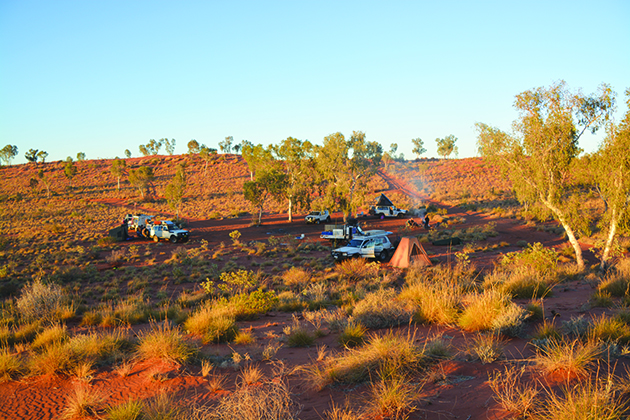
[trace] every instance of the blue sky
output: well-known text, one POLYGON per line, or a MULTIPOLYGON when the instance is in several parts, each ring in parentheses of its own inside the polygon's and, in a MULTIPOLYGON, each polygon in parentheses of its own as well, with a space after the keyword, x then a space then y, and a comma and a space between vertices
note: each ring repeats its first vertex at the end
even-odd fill
MULTIPOLYGON (((154 138, 176 138, 176 153, 184 153, 191 138, 214 148, 227 136, 262 144, 277 143, 290 136, 320 144, 326 135, 339 131, 348 136, 357 129, 387 148, 395 142, 408 159, 413 157, 411 138, 423 138, 428 156, 436 156, 435 138, 456 135, 460 158, 476 155, 474 122, 484 122, 509 131, 516 114, 512 106, 517 93, 564 79, 570 88, 592 93, 602 81, 610 84, 618 95, 618 119, 625 110, 623 91, 630 85, 630 1, 216 1, 56 1, 0 0, 0 145, 17 144, 20 156, 13 163, 25 163, 24 152, 31 148, 48 151, 50 161, 85 152, 88 158, 123 156, 125 148, 138 157, 138 146, 154 138)), ((599 138, 585 138, 581 145, 587 151, 595 151, 599 138)))

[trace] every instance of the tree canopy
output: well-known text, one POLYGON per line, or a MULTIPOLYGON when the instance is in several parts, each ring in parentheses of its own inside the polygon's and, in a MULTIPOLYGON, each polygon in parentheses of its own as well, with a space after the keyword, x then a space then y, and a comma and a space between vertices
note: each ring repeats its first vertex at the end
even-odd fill
POLYGON ((9 167, 11 165, 11 161, 18 155, 18 147, 14 145, 7 144, 6 146, 1 149, 0 150, 0 159, 6 163, 9 167))
POLYGON ((454 145, 458 139, 452 134, 442 138, 438 138, 435 140, 437 144, 437 151, 438 155, 443 156, 441 157, 448 158, 452 154, 458 155, 458 147, 454 145))

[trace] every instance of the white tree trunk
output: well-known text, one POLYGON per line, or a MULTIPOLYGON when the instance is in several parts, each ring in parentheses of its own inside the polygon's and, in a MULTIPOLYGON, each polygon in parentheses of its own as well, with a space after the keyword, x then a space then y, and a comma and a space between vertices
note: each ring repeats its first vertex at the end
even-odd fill
POLYGON ((555 206, 549 201, 541 197, 542 203, 552 211, 556 216, 558 220, 564 228, 567 235, 568 239, 574 250, 576 258, 576 262, 579 269, 583 270, 585 265, 582 252, 581 247, 577 239, 573 230, 568 223, 563 212, 559 208, 555 206))
POLYGON ((612 212, 612 216, 609 228, 609 232, 608 236, 601 259, 600 266, 600 270, 603 271, 606 269, 608 258, 609 260, 610 253, 616 232, 617 226, 617 211, 613 208, 612 212))
POLYGON ((288 221, 291 222, 292 222, 292 210, 293 202, 292 198, 289 198, 288 216, 288 221))

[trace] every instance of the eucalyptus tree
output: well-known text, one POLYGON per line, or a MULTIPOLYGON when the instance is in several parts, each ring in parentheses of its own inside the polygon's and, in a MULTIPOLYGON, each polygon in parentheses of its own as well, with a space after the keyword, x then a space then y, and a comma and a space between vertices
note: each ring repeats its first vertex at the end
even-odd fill
POLYGON ((314 170, 314 147, 308 140, 304 141, 299 140, 289 136, 278 145, 272 147, 273 152, 277 158, 283 164, 278 168, 286 174, 285 188, 282 194, 288 200, 288 221, 292 222, 293 211, 295 206, 309 207, 310 199, 314 180, 313 176, 314 170))
POLYGON ((140 145, 139 148, 140 153, 144 156, 154 155, 158 154, 160 149, 163 145, 165 139, 161 139, 156 141, 155 139, 151 139, 148 141, 150 142, 145 145, 140 145))
POLYGON ((8 144, 0 150, 0 159, 5 162, 8 166, 11 166, 11 162, 18 154, 18 150, 17 146, 8 144))
POLYGON ((39 150, 37 149, 29 149, 29 151, 27 152, 25 152, 25 158, 30 162, 36 163, 38 158, 38 154, 39 150))
POLYGON ((192 139, 187 143, 188 151, 188 152, 190 155, 197 154, 200 152, 200 146, 196 139, 192 139))
POLYGON ((317 149, 316 160, 316 166, 321 178, 326 204, 331 208, 338 208, 344 213, 344 220, 364 202, 370 177, 376 173, 380 164, 383 152, 382 147, 378 142, 368 142, 364 133, 360 131, 354 131, 351 137, 347 141, 342 133, 338 132, 325 137, 323 145, 317 149))
POLYGON ((120 178, 125 174, 126 170, 126 161, 122 159, 116 158, 115 158, 111 165, 110 170, 111 174, 117 178, 117 189, 119 192, 120 188, 120 178))
POLYGON ((588 130, 594 133, 608 120, 614 108, 614 94, 608 85, 601 85, 597 94, 586 96, 579 92, 573 93, 568 90, 563 80, 547 88, 541 87, 518 94, 514 105, 519 113, 519 117, 513 124, 515 134, 510 134, 482 123, 477 123, 479 153, 496 163, 511 180, 518 199, 522 202, 539 203, 562 225, 574 250, 578 267, 582 269, 584 265, 581 247, 577 239, 575 226, 580 224, 576 212, 576 200, 572 199, 573 179, 569 176, 572 161, 581 153, 578 144, 580 137, 588 130))
POLYGON ((232 150, 233 141, 233 136, 227 136, 223 141, 219 142, 219 147, 222 152, 226 154, 229 154, 232 150))
POLYGON ((72 188, 73 184, 73 179, 76 175, 78 171, 75 165, 74 164, 73 160, 69 155, 66 159, 64 167, 64 174, 69 181, 72 188))
POLYGON ((591 162, 594 164, 594 181, 605 203, 605 212, 602 220, 608 227, 607 237, 602 246, 600 269, 605 270, 615 245, 615 241, 618 230, 624 226, 627 230, 629 221, 628 207, 630 203, 630 89, 626 89, 626 102, 628 109, 619 124, 610 123, 607 128, 607 135, 591 162))
POLYGON ((446 159, 452 154, 458 155, 458 147, 454 144, 459 140, 455 136, 451 134, 443 138, 438 138, 435 140, 437 144, 437 153, 446 159))
POLYGON ((259 227, 262 222, 262 215, 265 204, 270 197, 276 200, 281 198, 286 189, 287 175, 274 166, 270 166, 257 172, 255 181, 246 181, 243 186, 244 198, 249 201, 257 211, 257 224, 259 227))
POLYGON ((179 213, 185 192, 187 184, 186 166, 183 164, 177 164, 176 172, 170 183, 165 187, 165 196, 171 209, 176 211, 176 219, 179 219, 179 213))
POLYGON ((85 160, 86 158, 86 154, 83 152, 78 152, 76 157, 77 159, 77 161, 81 162, 85 160))
POLYGON ((44 162, 45 164, 46 159, 48 156, 49 155, 48 152, 42 150, 37 153, 37 158, 41 160, 43 164, 44 162))
POLYGON ((166 150, 169 155, 173 155, 175 150, 176 143, 176 139, 173 139, 163 138, 159 140, 164 144, 166 150))
POLYGON ((273 165, 275 161, 273 154, 273 147, 271 146, 266 148, 260 144, 254 145, 248 142, 247 144, 243 144, 241 150, 242 155, 248 166, 250 173, 250 181, 254 181, 257 171, 262 170, 269 166, 273 165))
POLYGON ((147 194, 148 195, 154 179, 154 173, 152 168, 148 166, 142 166, 138 168, 130 170, 128 176, 129 181, 140 193, 143 200, 147 194))
POLYGON ((412 153, 416 154, 418 158, 428 150, 424 147, 424 143, 422 139, 420 138, 416 138, 411 140, 414 147, 412 151, 412 153))

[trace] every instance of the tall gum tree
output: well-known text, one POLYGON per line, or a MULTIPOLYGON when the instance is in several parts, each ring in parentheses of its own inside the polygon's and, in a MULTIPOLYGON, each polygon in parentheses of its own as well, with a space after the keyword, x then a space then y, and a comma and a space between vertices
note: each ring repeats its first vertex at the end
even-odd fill
POLYGON ((547 89, 542 87, 517 94, 514 106, 519 111, 519 117, 513 124, 514 136, 482 123, 477 123, 479 153, 489 158, 501 167, 511 180, 518 199, 522 202, 534 202, 542 204, 564 228, 570 243, 574 250, 579 270, 584 268, 584 261, 581 248, 576 236, 575 221, 572 217, 571 198, 571 179, 569 175, 571 164, 581 151, 578 145, 580 137, 588 130, 594 133, 609 119, 615 105, 614 94, 608 85, 601 85, 597 93, 587 97, 580 92, 573 93, 568 90, 564 81, 559 81, 547 89))
POLYGON ((381 162, 383 152, 382 147, 378 142, 367 142, 365 133, 358 131, 354 131, 350 139, 346 140, 343 134, 338 132, 325 137, 323 146, 317 149, 316 165, 324 184, 324 188, 327 204, 331 206, 336 206, 344 213, 344 220, 362 204, 370 177, 376 173, 381 162))
POLYGON ((278 145, 273 147, 274 153, 279 161, 283 163, 282 169, 286 175, 286 188, 283 195, 285 196, 288 202, 288 220, 292 223, 292 217, 295 205, 306 206, 309 204, 312 187, 314 181, 312 176, 314 165, 313 145, 308 141, 302 141, 289 136, 278 145))
POLYGON ((603 272, 606 268, 614 246, 616 235, 623 221, 627 219, 630 200, 630 88, 625 91, 628 109, 619 124, 610 123, 607 128, 607 135, 600 147, 592 162, 595 168, 592 172, 594 176, 594 183, 597 187, 605 203, 604 223, 608 224, 608 230, 601 257, 600 268, 603 272))

